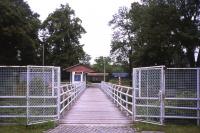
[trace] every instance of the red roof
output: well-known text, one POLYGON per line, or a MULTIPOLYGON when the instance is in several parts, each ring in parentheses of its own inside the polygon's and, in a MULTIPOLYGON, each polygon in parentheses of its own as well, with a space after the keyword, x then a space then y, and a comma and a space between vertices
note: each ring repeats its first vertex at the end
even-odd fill
POLYGON ((81 64, 77 64, 77 65, 72 66, 65 69, 63 69, 69 72, 85 72, 86 73, 95 72, 92 68, 86 65, 81 64))

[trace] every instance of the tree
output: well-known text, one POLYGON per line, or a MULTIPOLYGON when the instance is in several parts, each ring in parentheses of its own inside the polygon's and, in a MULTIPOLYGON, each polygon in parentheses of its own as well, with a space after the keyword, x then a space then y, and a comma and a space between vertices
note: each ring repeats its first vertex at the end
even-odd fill
POLYGON ((182 0, 172 3, 177 6, 176 7, 180 15, 180 29, 178 33, 177 33, 181 44, 186 50, 186 55, 188 60, 191 67, 198 66, 199 68, 200 64, 200 54, 198 54, 198 58, 196 63, 195 61, 195 57, 194 55, 197 48, 199 48, 200 44, 200 37, 199 39, 200 32, 200 28, 199 30, 200 24, 200 1, 198 0, 182 0))
POLYGON ((192 67, 200 65, 200 54, 198 54, 197 62, 195 62, 195 57, 194 55, 197 48, 199 48, 199 27, 200 22, 199 18, 200 10, 200 1, 194 0, 189 1, 187 0, 143 0, 142 3, 132 3, 131 10, 124 12, 119 9, 120 12, 118 13, 117 17, 113 16, 112 24, 117 31, 118 32, 114 31, 114 35, 112 43, 112 47, 111 54, 113 50, 116 52, 124 50, 123 52, 119 52, 119 55, 112 54, 119 58, 124 57, 127 59, 132 58, 132 66, 139 66, 162 65, 180 67, 188 66, 188 64, 192 67), (130 56, 123 56, 128 55, 130 56))
POLYGON ((22 0, 1 0, 0 3, 0 15, 1 13, 0 22, 0 42, 1 46, 0 53, 0 64, 3 65, 20 65, 37 64, 38 59, 37 54, 37 48, 39 47, 38 30, 40 26, 40 22, 38 18, 39 16, 38 14, 34 13, 30 10, 30 8, 27 3, 22 0))
POLYGON ((81 25, 81 20, 77 17, 75 15, 75 11, 70 8, 68 4, 66 5, 61 5, 61 7, 48 16, 48 18, 43 22, 42 31, 45 36, 43 39, 44 40, 45 54, 46 52, 45 57, 46 65, 58 65, 62 67, 67 67, 78 63, 85 58, 89 59, 88 57, 83 50, 83 45, 80 45, 79 39, 80 39, 82 34, 86 33, 84 29, 81 25))
POLYGON ((91 56, 87 54, 84 55, 84 56, 80 61, 81 64, 90 65, 91 56))
POLYGON ((184 56, 180 46, 176 38, 178 37, 175 34, 177 27, 178 29, 179 17, 176 8, 173 6, 168 5, 164 4, 160 4, 154 1, 150 1, 147 5, 141 5, 133 3, 130 12, 129 11, 131 22, 133 23, 131 28, 133 33, 134 31, 135 33, 135 40, 137 40, 137 45, 135 48, 135 52, 133 56, 134 58, 134 62, 136 66, 141 66, 162 65, 170 66, 175 65, 182 65, 182 63, 181 58, 184 56))
POLYGON ((93 64, 92 68, 93 66, 93 70, 94 69, 98 72, 104 72, 104 65, 105 67, 105 71, 108 73, 112 72, 111 59, 110 57, 105 57, 101 56, 95 59, 95 64, 93 64))
POLYGON ((191 67, 198 66, 200 65, 199 63, 200 61, 200 54, 198 54, 198 58, 196 63, 195 60, 195 56, 194 56, 197 49, 198 47, 199 49, 199 26, 200 22, 199 18, 200 12, 200 1, 196 0, 177 0, 173 1, 169 0, 154 0, 153 2, 149 0, 144 3, 147 4, 155 3, 158 5, 163 5, 175 8, 177 12, 176 13, 178 16, 179 17, 177 23, 178 21, 177 25, 173 26, 177 29, 175 30, 174 31, 174 36, 176 36, 177 41, 181 46, 182 51, 186 51, 184 52, 186 59, 186 60, 191 67))
POLYGON ((133 62, 132 55, 134 51, 134 43, 135 43, 133 38, 134 34, 135 33, 131 32, 131 26, 129 14, 128 12, 129 12, 127 8, 125 7, 120 7, 117 14, 113 15, 113 19, 109 22, 109 25, 113 27, 112 28, 114 31, 113 35, 113 39, 111 43, 111 54, 115 61, 119 63, 120 61, 121 65, 125 65, 129 66, 129 75, 131 75, 132 68, 133 66, 133 62))

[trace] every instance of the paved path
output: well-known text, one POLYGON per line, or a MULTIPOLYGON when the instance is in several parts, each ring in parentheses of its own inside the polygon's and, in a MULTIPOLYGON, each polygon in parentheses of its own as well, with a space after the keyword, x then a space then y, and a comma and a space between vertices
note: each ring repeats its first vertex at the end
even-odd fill
POLYGON ((109 125, 107 124, 114 125, 128 125, 132 123, 132 121, 121 112, 119 110, 110 100, 99 88, 89 88, 85 90, 85 91, 73 106, 61 120, 60 123, 63 124, 77 125, 84 124, 94 124, 109 125))

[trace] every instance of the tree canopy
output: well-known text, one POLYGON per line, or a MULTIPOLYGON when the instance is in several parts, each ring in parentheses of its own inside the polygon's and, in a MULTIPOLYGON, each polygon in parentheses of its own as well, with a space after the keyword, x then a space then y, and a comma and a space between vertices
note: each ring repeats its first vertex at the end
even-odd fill
POLYGON ((55 65, 65 67, 79 63, 88 64, 91 58, 83 49, 83 45, 80 44, 79 40, 82 34, 86 33, 85 29, 81 25, 81 19, 75 16, 75 11, 70 8, 68 4, 64 5, 57 9, 52 13, 48 17, 42 24, 39 19, 38 20, 39 15, 31 10, 28 4, 22 0, 0 0, 0 15, 1 13, 0 22, 0 43, 1 47, 0 52, 0 65, 42 65, 43 47, 44 46, 45 65, 55 65))
POLYGON ((114 30, 112 43, 111 48, 111 54, 118 60, 124 59, 130 66, 141 66, 162 65, 180 67, 191 66, 189 67, 200 66, 200 55, 199 53, 196 62, 195 59, 195 54, 199 48, 199 33, 200 22, 199 18, 200 8, 200 1, 196 0, 142 0, 142 3, 133 2, 129 11, 125 8, 120 8, 118 13, 114 16, 110 23, 114 30))
POLYGON ((86 33, 85 29, 81 26, 81 19, 75 16, 75 11, 70 8, 68 4, 66 5, 61 5, 61 7, 51 14, 48 17, 43 23, 42 27, 43 37, 43 41, 45 49, 45 56, 46 64, 51 65, 59 65, 65 67, 73 65, 78 63, 81 61, 88 60, 90 59, 88 55, 87 56, 83 49, 83 45, 80 45, 79 39, 80 39, 82 34, 86 33))
POLYGON ((37 49, 39 46, 38 32, 40 24, 39 18, 38 20, 39 15, 31 11, 29 6, 22 0, 1 0, 0 3, 0 15, 1 13, 0 22, 0 43, 1 47, 0 50, 0 64, 3 65, 20 65, 33 64, 37 64, 37 49))
POLYGON ((95 60, 95 62, 92 67, 94 67, 92 68, 98 72, 104 72, 104 65, 105 67, 106 72, 111 72, 111 58, 110 57, 106 57, 100 56, 101 57, 97 57, 95 60))

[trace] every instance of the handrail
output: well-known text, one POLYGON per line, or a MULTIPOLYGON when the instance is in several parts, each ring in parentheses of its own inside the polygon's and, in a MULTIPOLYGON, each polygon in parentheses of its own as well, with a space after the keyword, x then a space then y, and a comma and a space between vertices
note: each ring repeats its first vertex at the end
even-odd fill
POLYGON ((124 86, 113 84, 106 82, 101 82, 101 88, 113 101, 119 108, 127 113, 127 115, 133 115, 132 107, 133 103, 132 102, 132 90, 134 90, 130 87, 124 86))
POLYGON ((79 82, 81 83, 69 84, 61 85, 60 88, 60 115, 65 109, 69 109, 70 105, 72 105, 77 99, 80 95, 86 88, 86 83, 84 82, 79 82))

